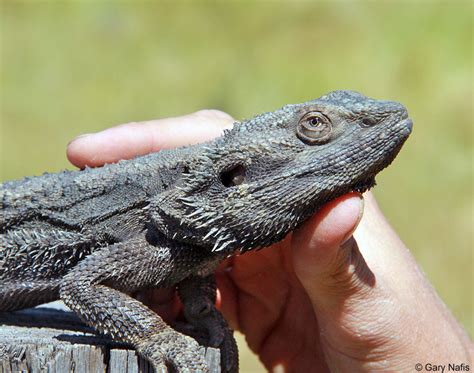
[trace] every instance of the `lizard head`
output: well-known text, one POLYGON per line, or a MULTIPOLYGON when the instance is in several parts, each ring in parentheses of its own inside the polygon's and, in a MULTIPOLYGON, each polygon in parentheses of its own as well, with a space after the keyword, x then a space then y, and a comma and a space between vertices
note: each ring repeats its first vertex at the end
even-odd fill
POLYGON ((300 104, 288 105, 274 112, 261 114, 249 120, 237 123, 221 137, 209 143, 198 146, 196 155, 189 158, 182 176, 168 194, 164 193, 156 205, 155 222, 162 227, 174 227, 170 231, 162 232, 171 238, 199 245, 214 251, 234 252, 237 248, 243 251, 264 247, 278 241, 317 210, 325 202, 351 191, 363 191, 374 185, 374 176, 390 164, 411 132, 412 124, 404 107, 400 103, 372 99, 352 91, 335 91, 315 100, 300 104))

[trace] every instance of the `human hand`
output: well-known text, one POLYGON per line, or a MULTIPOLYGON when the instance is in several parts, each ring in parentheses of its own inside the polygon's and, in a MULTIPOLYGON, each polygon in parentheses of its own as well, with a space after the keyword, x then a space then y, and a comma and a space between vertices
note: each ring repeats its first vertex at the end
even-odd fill
MULTIPOLYGON (((220 307, 232 327, 244 333, 250 346, 269 370, 306 371, 346 370, 385 371, 413 370, 416 364, 470 363, 469 352, 472 347, 471 342, 438 297, 419 269, 411 255, 384 218, 371 194, 366 194, 364 215, 359 223, 363 208, 361 196, 352 193, 329 203, 307 222, 281 242, 263 250, 233 257, 221 266, 217 274, 220 296, 220 307)), ((228 115, 215 111, 202 111, 183 117, 123 125, 75 140, 68 146, 68 156, 72 163, 80 167, 100 165, 166 148, 204 141, 220 134, 223 128, 233 121, 228 115)), ((154 309, 169 320, 176 317, 180 307, 172 292, 160 291, 158 296, 154 293, 154 309)))

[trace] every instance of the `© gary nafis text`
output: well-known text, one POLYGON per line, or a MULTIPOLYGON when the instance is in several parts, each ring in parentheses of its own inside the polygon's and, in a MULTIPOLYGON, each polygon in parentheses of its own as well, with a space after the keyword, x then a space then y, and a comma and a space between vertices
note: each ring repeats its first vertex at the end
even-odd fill
POLYGON ((470 367, 468 364, 460 363, 462 364, 457 364, 451 363, 446 365, 438 364, 434 364, 428 363, 424 365, 424 371, 443 372, 457 371, 460 372, 466 372, 470 371, 470 367))

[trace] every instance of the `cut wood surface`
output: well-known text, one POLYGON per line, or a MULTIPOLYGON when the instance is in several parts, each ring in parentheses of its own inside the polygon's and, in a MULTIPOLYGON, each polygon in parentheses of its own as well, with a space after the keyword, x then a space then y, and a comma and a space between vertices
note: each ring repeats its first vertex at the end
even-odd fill
MULTIPOLYGON (((0 373, 23 372, 74 373, 104 372, 119 373, 154 372, 146 360, 140 358, 136 352, 127 344, 113 341, 108 337, 97 335, 94 331, 79 320, 75 314, 64 309, 61 305, 53 304, 54 308, 48 307, 43 307, 7 313, 0 313, 0 373)), ((215 373, 220 372, 220 351, 212 348, 202 349, 210 368, 210 372, 215 373)))

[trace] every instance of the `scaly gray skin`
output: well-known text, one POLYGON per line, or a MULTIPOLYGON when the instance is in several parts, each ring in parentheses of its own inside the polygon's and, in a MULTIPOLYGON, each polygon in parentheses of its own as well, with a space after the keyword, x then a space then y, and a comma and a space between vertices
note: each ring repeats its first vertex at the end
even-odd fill
POLYGON ((196 335, 206 335, 207 345, 221 348, 223 371, 233 372, 238 370, 237 349, 231 332, 222 316, 214 306, 215 297, 214 268, 225 258, 235 253, 262 248, 278 241, 313 214, 327 201, 351 191, 363 191, 374 185, 374 175, 390 164, 411 132, 412 124, 404 107, 396 102, 374 100, 354 92, 336 91, 315 100, 285 107, 236 124, 221 137, 207 143, 153 154, 97 168, 51 174, 4 183, 0 190, 0 310, 14 310, 33 306, 60 298, 88 324, 115 339, 130 343, 158 369, 170 364, 182 372, 206 371, 206 366, 195 340, 176 331, 162 321, 160 317, 128 294, 139 289, 176 286, 184 305, 184 312, 196 335))

